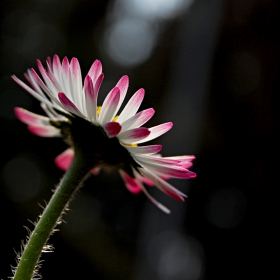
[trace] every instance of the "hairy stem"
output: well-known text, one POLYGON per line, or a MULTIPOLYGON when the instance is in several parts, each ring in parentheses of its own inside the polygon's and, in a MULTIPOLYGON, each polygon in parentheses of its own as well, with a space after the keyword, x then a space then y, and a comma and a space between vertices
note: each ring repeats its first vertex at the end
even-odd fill
POLYGON ((72 197, 83 181, 90 172, 93 166, 90 163, 85 161, 84 157, 80 153, 76 153, 71 166, 65 174, 40 218, 26 245, 25 246, 14 274, 14 280, 31 280, 35 275, 36 265, 37 265, 44 247, 58 222, 72 197))

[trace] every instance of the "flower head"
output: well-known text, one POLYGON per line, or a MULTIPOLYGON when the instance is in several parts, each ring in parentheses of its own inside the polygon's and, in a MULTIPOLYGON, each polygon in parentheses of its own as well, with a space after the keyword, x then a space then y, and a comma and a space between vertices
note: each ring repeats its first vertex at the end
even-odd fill
POLYGON ((123 76, 108 94, 103 102, 102 106, 98 106, 97 102, 98 94, 104 76, 101 63, 98 59, 93 63, 83 82, 79 63, 76 58, 72 58, 70 62, 65 56, 62 63, 56 54, 51 61, 49 57, 46 62, 46 69, 39 60, 36 60, 41 77, 33 69, 28 69, 25 75, 29 85, 25 84, 15 76, 12 76, 13 80, 41 102, 41 105, 47 116, 43 116, 32 113, 22 108, 15 108, 15 113, 20 120, 28 125, 28 129, 34 134, 45 137, 62 137, 71 146, 54 160, 62 170, 68 169, 76 151, 82 151, 85 156, 92 158, 92 172, 97 175, 100 169, 108 166, 117 168, 128 190, 134 194, 143 191, 152 202, 165 212, 170 213, 167 208, 150 196, 144 185, 155 186, 168 195, 180 201, 184 201, 185 195, 167 182, 168 178, 178 178, 187 179, 196 177, 195 173, 188 170, 192 165, 193 156, 162 157, 159 153, 162 149, 162 145, 148 145, 144 146, 138 145, 156 138, 170 130, 173 124, 169 122, 150 128, 142 127, 154 114, 154 109, 150 108, 137 113, 145 94, 144 89, 139 89, 130 99, 121 111, 119 111, 127 92, 129 81, 128 76, 123 76))

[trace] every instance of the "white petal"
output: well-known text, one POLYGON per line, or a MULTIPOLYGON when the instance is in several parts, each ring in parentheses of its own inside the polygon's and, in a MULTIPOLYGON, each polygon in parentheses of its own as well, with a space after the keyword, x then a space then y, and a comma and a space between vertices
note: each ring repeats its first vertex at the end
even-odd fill
POLYGON ((186 195, 175 188, 167 182, 162 179, 156 175, 154 174, 146 168, 140 168, 139 170, 142 175, 142 176, 146 177, 152 181, 155 185, 157 187, 162 191, 172 197, 179 201, 183 202, 184 200, 183 196, 184 197, 186 197, 186 195))
POLYGON ((97 78, 101 75, 102 71, 102 65, 100 61, 99 60, 95 60, 90 69, 88 73, 88 74, 92 79, 94 84, 96 82, 97 78))
POLYGON ((28 130, 34 134, 38 136, 45 137, 61 137, 60 130, 52 126, 28 126, 28 130))
POLYGON ((117 136, 119 140, 123 143, 130 144, 136 144, 136 143, 144 138, 146 138, 150 133, 150 132, 147 128, 141 127, 140 128, 132 129, 121 133, 117 136))
POLYGON ((72 89, 72 95, 73 99, 72 100, 80 111, 83 113, 85 112, 84 103, 84 97, 82 89, 82 78, 80 66, 78 61, 77 58, 72 58, 71 62, 70 63, 70 70, 72 89))
POLYGON ((130 153, 135 154, 152 154, 157 153, 162 149, 162 145, 158 145, 142 146, 133 147, 131 146, 123 145, 130 153))
POLYGON ((138 142, 139 143, 141 143, 149 141, 154 139, 160 136, 168 131, 172 128, 173 124, 172 122, 167 122, 169 123, 165 123, 148 129, 151 131, 151 134, 146 138, 138 142))
POLYGON ((100 113, 99 119, 99 123, 103 126, 108 122, 112 121, 112 120, 115 116, 117 109, 118 104, 120 99, 120 92, 119 88, 115 87, 110 92, 106 97, 103 103, 100 113))
POLYGON ((62 69, 60 60, 58 56, 59 55, 54 55, 53 60, 53 65, 52 63, 53 69, 53 73, 57 80, 60 84, 61 86, 63 85, 62 78, 62 69))
POLYGON ((45 84, 41 79, 33 68, 32 68, 30 72, 30 74, 36 82, 44 91, 49 98, 53 101, 52 106, 57 108, 60 109, 61 107, 61 105, 58 101, 57 97, 57 93, 54 94, 45 84))
POLYGON ((116 85, 116 87, 118 87, 120 91, 120 96, 119 105, 118 103, 117 111, 118 111, 126 95, 129 83, 129 79, 127 75, 124 76, 120 79, 116 85))
MULTIPOLYGON (((169 214, 172 212, 169 209, 155 199, 151 196, 143 185, 140 181, 138 181, 142 189, 142 190, 149 200, 161 210, 167 214, 169 214)), ((133 169, 135 177, 137 177, 136 171, 134 170, 133 169)))
POLYGON ((88 75, 87 75, 84 82, 84 92, 85 96, 86 104, 87 115, 90 121, 96 124, 97 124, 97 93, 94 89, 93 83, 91 77, 88 75))
POLYGON ((128 130, 128 129, 137 128, 143 125, 144 124, 154 115, 155 111, 155 110, 151 108, 142 111, 138 113, 132 117, 128 119, 121 124, 122 126, 122 132, 128 130))
POLYGON ((135 115, 141 104, 143 100, 145 93, 144 89, 139 89, 130 99, 120 114, 118 118, 118 122, 122 123, 123 122, 134 115, 135 115))
POLYGON ((67 111, 68 111, 74 114, 83 118, 85 118, 85 117, 79 110, 73 102, 62 92, 61 91, 58 95, 59 99, 61 103, 67 111))

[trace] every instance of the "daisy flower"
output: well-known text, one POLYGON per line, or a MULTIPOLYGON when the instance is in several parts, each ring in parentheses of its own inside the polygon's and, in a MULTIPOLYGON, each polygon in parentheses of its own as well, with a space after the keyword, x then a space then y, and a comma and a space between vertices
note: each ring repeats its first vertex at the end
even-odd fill
POLYGON ((40 101, 46 116, 37 115, 22 108, 15 108, 15 114, 23 123, 27 124, 30 131, 38 136, 49 137, 61 137, 69 144, 69 148, 55 159, 55 163, 63 170, 67 170, 71 163, 77 150, 81 151, 84 156, 91 159, 93 174, 97 175, 101 168, 117 168, 128 190, 135 194, 143 191, 148 198, 158 207, 166 213, 171 212, 166 207, 157 201, 150 195, 145 186, 155 186, 168 195, 180 201, 184 201, 185 194, 173 187, 165 180, 172 178, 190 179, 197 175, 189 170, 195 156, 185 156, 163 157, 158 153, 162 150, 162 145, 139 145, 156 138, 170 130, 173 124, 169 122, 149 128, 143 126, 156 112, 151 108, 137 112, 143 100, 145 92, 142 88, 136 91, 121 111, 120 108, 126 95, 129 83, 129 76, 123 76, 107 96, 100 107, 97 102, 99 89, 103 80, 102 65, 99 60, 95 60, 83 82, 79 63, 76 58, 72 58, 70 62, 66 56, 61 61, 56 54, 52 60, 48 57, 45 68, 39 59, 37 63, 40 75, 32 68, 27 70, 25 75, 28 85, 23 82, 15 76, 12 76, 13 80, 29 93, 40 101))

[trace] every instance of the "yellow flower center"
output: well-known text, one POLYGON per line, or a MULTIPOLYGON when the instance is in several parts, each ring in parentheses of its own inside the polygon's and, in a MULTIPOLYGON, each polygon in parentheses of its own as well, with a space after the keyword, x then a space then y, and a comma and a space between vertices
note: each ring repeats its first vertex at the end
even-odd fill
POLYGON ((100 113, 102 106, 97 106, 97 115, 100 116, 100 113))
POLYGON ((136 144, 131 144, 123 143, 125 146, 135 147, 139 146, 136 144))

